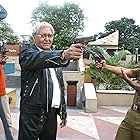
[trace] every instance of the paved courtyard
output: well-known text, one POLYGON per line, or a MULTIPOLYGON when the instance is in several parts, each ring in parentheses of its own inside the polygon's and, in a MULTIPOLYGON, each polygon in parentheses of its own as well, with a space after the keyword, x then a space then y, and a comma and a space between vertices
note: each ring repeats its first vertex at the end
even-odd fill
MULTIPOLYGON (((57 140, 113 140, 115 136, 117 129, 120 123, 124 117, 129 107, 106 106, 99 106, 97 112, 95 113, 85 113, 82 109, 78 109, 74 107, 68 107, 68 122, 66 127, 64 128, 60 128, 59 125, 60 120, 58 118, 58 127, 57 140)), ((11 111, 13 123, 13 128, 15 139, 16 140, 17 140, 18 128, 19 111, 18 107, 16 108, 11 108, 11 111)), ((0 140, 5 140, 4 135, 3 127, 1 121, 0 122, 0 140)))

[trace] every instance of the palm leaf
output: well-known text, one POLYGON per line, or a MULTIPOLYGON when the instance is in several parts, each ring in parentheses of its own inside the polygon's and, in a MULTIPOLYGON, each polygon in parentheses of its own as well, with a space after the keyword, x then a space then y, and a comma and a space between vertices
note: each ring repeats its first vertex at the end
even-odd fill
POLYGON ((112 64, 118 65, 118 64, 122 59, 126 57, 126 55, 131 54, 128 50, 122 50, 117 52, 116 52, 114 56, 110 58, 112 59, 110 60, 114 63, 112 64))
POLYGON ((111 56, 110 56, 104 48, 97 46, 96 48, 96 52, 97 51, 103 56, 106 61, 110 61, 111 56))

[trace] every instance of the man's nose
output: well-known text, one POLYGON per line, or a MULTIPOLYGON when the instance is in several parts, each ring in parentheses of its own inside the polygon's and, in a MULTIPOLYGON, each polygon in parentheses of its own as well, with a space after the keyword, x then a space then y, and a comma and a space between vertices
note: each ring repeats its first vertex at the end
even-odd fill
POLYGON ((47 36, 45 36, 44 39, 48 41, 49 40, 51 39, 47 36))

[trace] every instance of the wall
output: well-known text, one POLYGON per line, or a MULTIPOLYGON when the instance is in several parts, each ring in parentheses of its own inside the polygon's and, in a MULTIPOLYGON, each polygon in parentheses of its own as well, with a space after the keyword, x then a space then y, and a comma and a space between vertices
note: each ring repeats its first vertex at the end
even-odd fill
POLYGON ((19 56, 8 56, 8 58, 7 62, 15 62, 15 71, 20 71, 19 58, 19 56))
POLYGON ((73 80, 78 81, 77 86, 77 92, 81 91, 80 90, 80 87, 83 86, 84 75, 78 71, 63 71, 63 75, 64 79, 65 88, 67 91, 67 85, 66 81, 73 80))
POLYGON ((133 96, 134 98, 135 91, 131 91, 115 90, 97 90, 97 102, 98 106, 108 105, 121 106, 131 106, 133 101, 133 96))

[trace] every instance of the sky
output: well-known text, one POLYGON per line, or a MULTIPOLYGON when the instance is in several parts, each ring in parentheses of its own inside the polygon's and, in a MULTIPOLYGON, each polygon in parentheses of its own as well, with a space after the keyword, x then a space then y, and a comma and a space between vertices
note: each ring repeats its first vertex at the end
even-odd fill
MULTIPOLYGON (((80 5, 78 6, 85 11, 84 12, 84 13, 87 18, 85 22, 85 28, 83 33, 81 34, 84 36, 90 36, 95 34, 99 32, 104 32, 105 28, 104 27, 105 23, 115 20, 119 20, 124 17, 133 19, 136 21, 136 25, 140 25, 140 14, 139 16, 140 11, 139 8, 140 4, 140 0, 48 0, 49 5, 61 5, 65 2, 73 2, 80 5)), ((6 22, 10 24, 13 30, 19 35, 28 35, 32 33, 32 28, 30 23, 32 10, 35 9, 42 0, 1 0, 0 4, 7 10, 8 14, 8 15, 5 20, 6 22)))

